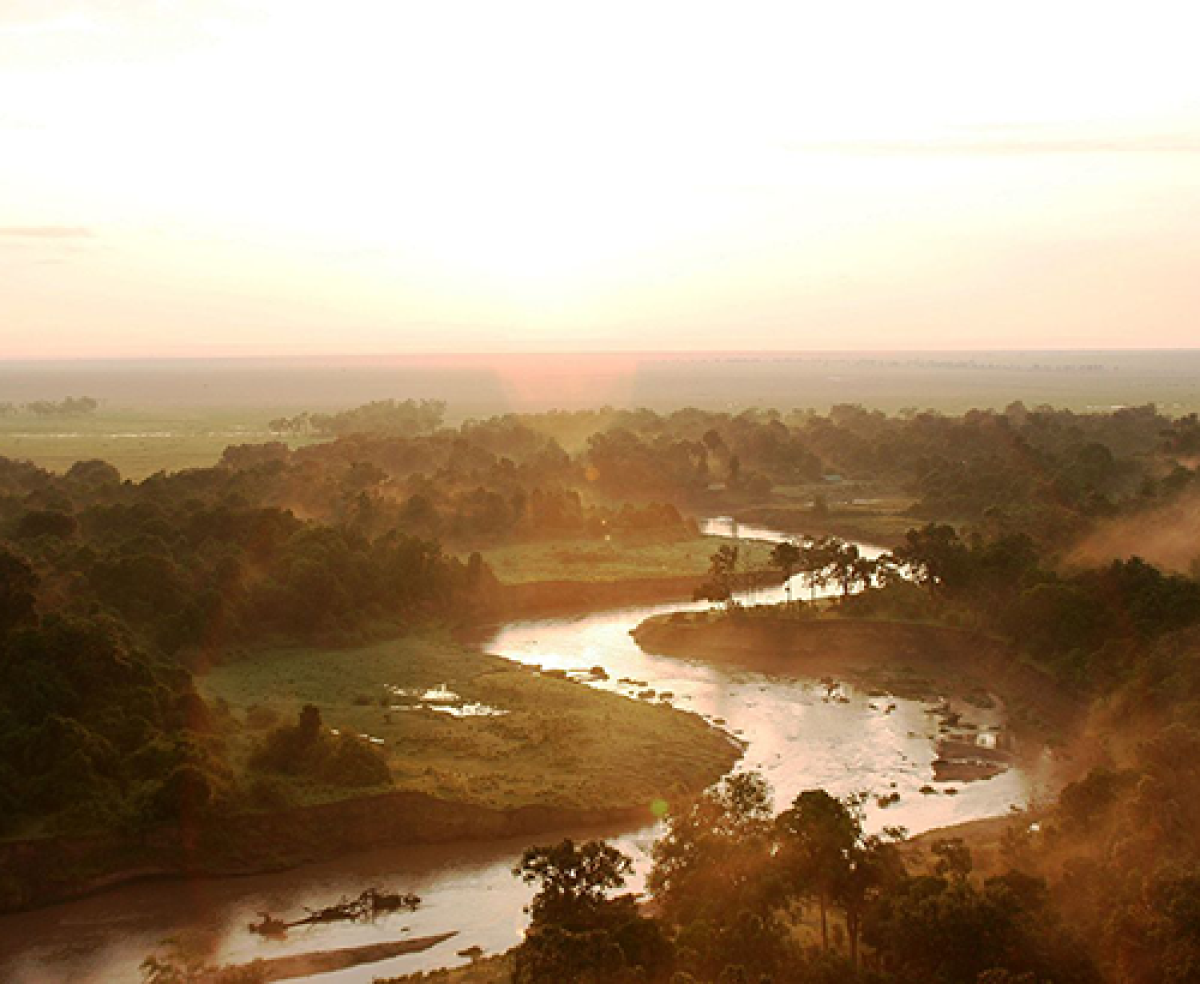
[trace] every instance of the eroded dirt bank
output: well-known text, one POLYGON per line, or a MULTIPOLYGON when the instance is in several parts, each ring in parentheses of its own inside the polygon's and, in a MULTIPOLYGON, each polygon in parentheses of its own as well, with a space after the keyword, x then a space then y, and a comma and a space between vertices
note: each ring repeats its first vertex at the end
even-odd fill
POLYGON ((578 810, 533 805, 505 811, 445 800, 414 792, 399 792, 290 809, 268 814, 250 814, 193 824, 161 826, 135 838, 113 834, 24 840, 0 844, 0 911, 13 911, 40 906, 97 891, 137 878, 207 875, 239 875, 276 870, 370 848, 394 845, 494 839, 599 824, 652 822, 649 809, 578 810))

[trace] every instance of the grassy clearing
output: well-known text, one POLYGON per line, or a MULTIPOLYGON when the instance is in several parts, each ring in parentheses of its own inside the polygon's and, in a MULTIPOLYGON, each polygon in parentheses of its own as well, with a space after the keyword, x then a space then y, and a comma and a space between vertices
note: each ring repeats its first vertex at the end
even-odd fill
POLYGON ((737 517, 744 522, 770 526, 795 535, 833 535, 889 547, 901 543, 909 529, 923 525, 925 521, 904 513, 912 500, 895 498, 868 504, 852 503, 830 505, 824 515, 814 514, 810 507, 791 504, 762 505, 737 510, 737 517))
POLYGON ((930 849, 935 841, 946 839, 961 839, 971 852, 974 878, 980 880, 1007 872, 1013 867, 1011 853, 1012 847, 1022 844, 1022 833, 1027 833, 1030 824, 1038 815, 1015 812, 1009 815, 966 822, 948 827, 931 830, 905 841, 901 849, 906 864, 913 874, 934 874, 937 860, 930 849))
MULTIPOLYGON (((532 805, 605 810, 643 806, 703 787, 728 769, 736 755, 729 741, 694 715, 609 694, 463 647, 444 637, 424 635, 351 650, 292 649, 263 652, 213 669, 199 681, 205 695, 228 702, 235 722, 234 753, 242 762, 264 730, 247 724, 247 711, 257 706, 250 719, 261 722, 265 710, 282 721, 294 721, 302 704, 315 703, 329 727, 381 739, 397 788, 501 809, 532 805), (430 709, 414 696, 397 696, 391 687, 417 692, 443 687, 458 696, 457 705, 478 705, 504 713, 494 716, 456 717, 430 709)), ((306 785, 292 790, 304 802, 344 797, 345 791, 306 785)))
MULTIPOLYGON (((568 539, 508 545, 487 550, 483 555, 501 581, 511 584, 545 581, 599 581, 672 576, 702 576, 707 573, 712 554, 729 540, 721 537, 698 536, 673 542, 642 542, 623 540, 568 539)), ((768 566, 770 546, 761 543, 742 542, 742 550, 745 561, 755 567, 768 566)))
MULTIPOLYGON (((117 467, 125 478, 140 479, 156 472, 215 465, 228 445, 279 440, 267 427, 269 421, 293 410, 289 408, 255 408, 232 409, 178 408, 139 410, 104 409, 91 416, 76 418, 40 418, 25 414, 0 418, 0 456, 31 461, 42 467, 62 472, 79 460, 103 459, 117 467)), ((309 442, 309 438, 288 439, 293 446, 309 442)))

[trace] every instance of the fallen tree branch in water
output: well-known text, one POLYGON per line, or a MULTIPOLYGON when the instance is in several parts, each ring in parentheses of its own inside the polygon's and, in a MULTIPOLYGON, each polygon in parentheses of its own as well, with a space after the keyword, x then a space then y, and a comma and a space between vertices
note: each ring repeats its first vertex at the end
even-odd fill
POLYGON ((260 912, 260 922, 248 924, 250 931, 266 937, 278 937, 286 935, 287 930, 297 926, 340 921, 366 921, 400 910, 415 911, 421 904, 420 897, 412 893, 390 893, 371 887, 354 899, 342 899, 336 904, 315 910, 305 907, 308 913, 306 917, 289 922, 275 918, 270 913, 260 912))

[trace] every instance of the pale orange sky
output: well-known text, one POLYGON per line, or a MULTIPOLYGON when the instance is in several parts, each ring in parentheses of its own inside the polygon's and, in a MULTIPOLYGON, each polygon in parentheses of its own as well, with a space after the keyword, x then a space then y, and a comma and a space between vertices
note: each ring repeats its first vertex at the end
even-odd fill
POLYGON ((1200 338, 1200 6, 1190 2, 828 3, 577 3, 246 0, 3 0, 0 4, 0 358, 497 350, 1192 347, 1200 338))

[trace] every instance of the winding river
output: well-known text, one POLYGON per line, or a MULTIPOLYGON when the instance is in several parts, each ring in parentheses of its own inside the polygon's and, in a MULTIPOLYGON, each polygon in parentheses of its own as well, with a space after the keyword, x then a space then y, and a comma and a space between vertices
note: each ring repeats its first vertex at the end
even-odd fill
MULTIPOLYGON (((16 984, 138 981, 140 960, 166 938, 180 938, 218 964, 458 931, 456 937, 429 950, 318 977, 325 984, 362 984, 383 977, 463 963, 458 951, 475 945, 492 954, 518 943, 530 890, 511 876, 511 868, 530 838, 513 841, 391 848, 275 874, 234 878, 133 883, 89 898, 0 919, 0 980, 16 984), (270 942, 245 929, 260 911, 295 913, 355 894, 372 883, 418 893, 424 900, 421 909, 366 925, 330 924, 292 932, 286 940, 270 942)), ((881 700, 843 683, 835 700, 818 680, 773 677, 700 661, 643 654, 628 633, 647 616, 706 605, 673 603, 505 625, 484 648, 522 663, 575 671, 603 665, 609 679, 590 684, 634 697, 641 691, 669 692, 673 704, 704 716, 747 743, 740 767, 761 770, 770 781, 781 805, 805 788, 824 787, 835 793, 899 794, 899 801, 884 809, 871 802, 868 825, 902 825, 914 832, 1004 813, 1052 791, 1055 770, 1047 749, 1023 757, 1020 765, 987 781, 951 784, 957 795, 923 795, 918 791, 929 782, 938 728, 927 703, 894 697, 881 700)), ((636 860, 635 890, 644 877, 655 827, 638 830, 563 831, 559 836, 606 836, 636 860)), ((712 519, 704 532, 766 540, 781 539, 776 531, 712 519)), ((970 718, 984 733, 1003 729, 999 711, 970 708, 970 718)), ((773 602, 784 598, 783 586, 757 591, 754 601, 773 602)), ((859 545, 869 557, 880 551, 859 545)))

